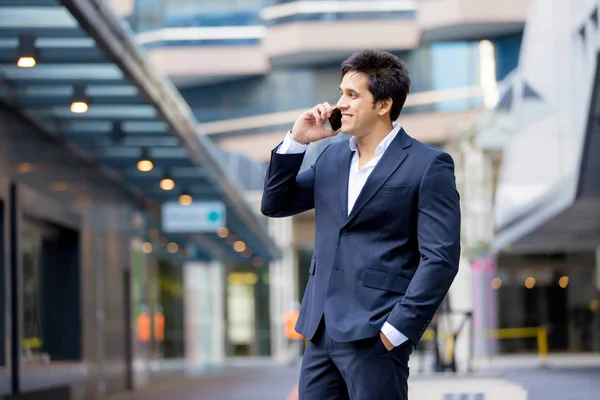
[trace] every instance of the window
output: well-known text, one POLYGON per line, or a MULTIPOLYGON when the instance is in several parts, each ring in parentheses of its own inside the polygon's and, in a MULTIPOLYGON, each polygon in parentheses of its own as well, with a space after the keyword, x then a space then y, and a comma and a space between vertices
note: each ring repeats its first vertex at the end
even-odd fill
POLYGON ((21 227, 22 301, 22 320, 23 326, 21 342, 22 355, 25 362, 45 362, 53 360, 76 360, 81 358, 81 322, 79 288, 79 252, 78 236, 76 232, 31 218, 25 217, 21 227))
POLYGON ((5 204, 0 198, 0 277, 0 310, 1 314, 0 323, 0 366, 5 366, 6 362, 6 347, 7 328, 5 324, 7 309, 5 297, 5 277, 7 276, 6 271, 8 267, 5 263, 6 259, 5 244, 6 244, 5 229, 5 204))

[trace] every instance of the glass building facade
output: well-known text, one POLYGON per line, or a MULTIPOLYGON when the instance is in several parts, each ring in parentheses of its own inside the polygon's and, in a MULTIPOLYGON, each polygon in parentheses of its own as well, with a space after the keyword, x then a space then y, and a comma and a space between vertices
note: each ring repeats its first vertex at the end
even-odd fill
MULTIPOLYGON (((246 77, 215 85, 192 86, 180 88, 181 93, 191 106, 197 119, 201 122, 215 121, 304 108, 322 101, 337 102, 341 60, 323 65, 305 66, 274 67, 270 73, 264 76, 246 77)), ((407 65, 411 73, 411 93, 417 93, 476 87, 480 84, 480 58, 479 41, 465 41, 463 42, 439 42, 423 45, 418 49, 396 53, 407 65)), ((499 81, 515 68, 519 50, 520 36, 494 40, 496 63, 496 76, 499 81)), ((438 102, 422 105, 405 107, 403 114, 437 111, 459 111, 482 107, 482 97, 471 97, 462 99, 438 102)))

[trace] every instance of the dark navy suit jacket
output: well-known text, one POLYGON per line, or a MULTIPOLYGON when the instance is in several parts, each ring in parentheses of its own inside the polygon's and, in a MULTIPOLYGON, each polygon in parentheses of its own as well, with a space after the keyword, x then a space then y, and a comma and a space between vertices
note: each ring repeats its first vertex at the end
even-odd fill
POLYGON ((453 160, 448 154, 430 147, 410 137, 402 128, 370 175, 349 215, 347 209, 349 169, 353 154, 347 140, 328 145, 311 168, 299 173, 304 154, 278 154, 273 150, 266 177, 261 209, 263 214, 270 217, 284 217, 294 215, 314 208, 316 217, 316 233, 313 259, 296 329, 303 336, 312 339, 321 320, 324 315, 329 336, 337 342, 348 342, 376 336, 386 321, 410 339, 413 345, 417 344, 448 291, 458 271, 460 252, 460 206, 455 181, 453 160))

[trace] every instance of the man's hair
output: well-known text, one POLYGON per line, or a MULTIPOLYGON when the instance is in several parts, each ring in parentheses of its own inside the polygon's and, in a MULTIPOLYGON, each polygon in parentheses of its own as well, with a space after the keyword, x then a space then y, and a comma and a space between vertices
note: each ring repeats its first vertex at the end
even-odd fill
POLYGON ((368 87, 369 91, 373 94, 375 101, 383 100, 387 98, 391 98, 393 102, 390 114, 391 120, 395 121, 399 116, 403 107, 410 89, 410 77, 406 65, 393 54, 383 51, 369 49, 357 52, 353 54, 346 60, 342 64, 342 78, 350 71, 354 71, 363 73, 367 75, 369 80, 368 87))

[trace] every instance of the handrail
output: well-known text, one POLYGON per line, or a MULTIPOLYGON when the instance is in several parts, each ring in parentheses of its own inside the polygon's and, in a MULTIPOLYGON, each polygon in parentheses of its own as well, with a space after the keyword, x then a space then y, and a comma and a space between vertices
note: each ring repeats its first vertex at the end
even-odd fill
MULTIPOLYGON (((502 339, 512 339, 537 338, 537 349, 539 357, 539 366, 544 368, 547 364, 548 356, 548 331, 546 327, 541 326, 537 327, 509 328, 502 328, 490 330, 473 332, 475 337, 479 335, 489 338, 502 339)), ((450 357, 452 357, 454 352, 455 335, 451 333, 446 333, 442 339, 448 343, 451 352, 450 357)), ((428 329, 422 337, 422 340, 427 341, 433 341, 436 337, 436 332, 432 329, 428 329)))

